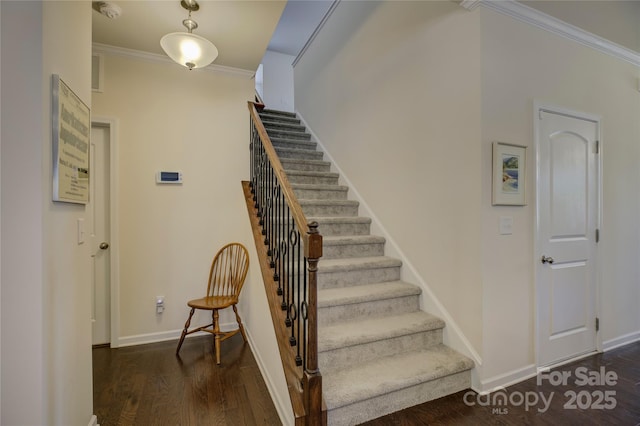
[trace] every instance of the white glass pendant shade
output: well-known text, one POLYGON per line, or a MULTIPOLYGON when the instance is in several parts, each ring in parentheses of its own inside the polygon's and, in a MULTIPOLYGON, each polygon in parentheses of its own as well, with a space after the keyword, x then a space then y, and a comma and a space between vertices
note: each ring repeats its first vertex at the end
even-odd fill
POLYGON ((218 55, 218 50, 215 45, 208 40, 202 37, 192 33, 182 32, 176 32, 167 34, 161 38, 160 43, 162 48, 169 57, 176 62, 190 69, 205 67, 214 61, 218 55))

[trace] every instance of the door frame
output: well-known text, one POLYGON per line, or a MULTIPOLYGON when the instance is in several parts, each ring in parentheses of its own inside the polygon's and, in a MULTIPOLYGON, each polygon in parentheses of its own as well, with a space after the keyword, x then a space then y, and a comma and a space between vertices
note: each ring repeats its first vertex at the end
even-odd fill
POLYGON ((109 129, 109 154, 110 158, 109 175, 110 186, 109 191, 109 201, 110 231, 109 230, 110 271, 110 347, 115 348, 119 347, 119 335, 120 315, 119 296, 120 290, 119 275, 119 222, 117 214, 118 210, 118 183, 119 181, 117 172, 118 168, 118 147, 117 143, 118 125, 118 121, 115 117, 96 116, 92 116, 91 122, 91 126, 101 127, 109 129))
MULTIPOLYGON (((540 177, 539 165, 540 161, 540 149, 539 145, 540 125, 539 114, 545 112, 593 122, 597 126, 598 154, 596 160, 596 186, 597 208, 596 227, 602 236, 602 208, 603 190, 602 181, 603 161, 602 116, 574 110, 534 100, 533 116, 535 159, 535 202, 533 268, 534 276, 534 322, 535 344, 535 364, 538 370, 546 369, 550 366, 540 366, 540 332, 538 273, 538 265, 541 244, 539 236, 540 206, 540 188, 538 184, 540 177)), ((596 243, 593 262, 595 270, 595 316, 601 320, 601 289, 600 244, 596 243)), ((591 352, 558 362, 554 366, 562 365, 594 354, 591 352)), ((602 352, 602 335, 601 331, 596 331, 596 343, 595 352, 602 352)))

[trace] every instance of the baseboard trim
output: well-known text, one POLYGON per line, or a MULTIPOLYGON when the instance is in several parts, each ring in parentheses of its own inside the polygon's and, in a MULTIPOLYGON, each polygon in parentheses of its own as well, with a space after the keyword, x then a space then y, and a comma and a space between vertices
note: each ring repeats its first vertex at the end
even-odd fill
POLYGON ((88 424, 88 426, 99 426, 96 415, 92 415, 88 424))
MULTIPOLYGON (((179 339, 183 329, 178 329, 176 330, 172 330, 160 332, 135 335, 120 337, 115 345, 112 343, 111 347, 123 347, 154 343, 179 339)), ((225 323, 221 323, 220 326, 221 330, 229 331, 237 328, 237 324, 234 322, 229 322, 225 323)), ((210 333, 202 332, 197 332, 185 337, 189 338, 197 336, 207 335, 210 333)))
POLYGON ((250 330, 245 323, 245 331, 250 348, 253 354, 259 369, 262 375, 281 422, 286 426, 293 426, 294 422, 292 416, 287 416, 286 413, 292 413, 291 407, 284 403, 280 394, 276 390, 274 381, 266 367, 266 364, 261 356, 260 351, 257 350, 252 336, 250 330))
POLYGON ((517 369, 486 379, 481 382, 481 385, 478 389, 474 388, 472 389, 482 395, 506 388, 507 387, 529 379, 537 375, 537 368, 534 363, 518 369, 517 369))
POLYGON ((635 332, 626 334, 603 342, 602 345, 603 352, 605 352, 633 343, 640 341, 640 330, 635 332))

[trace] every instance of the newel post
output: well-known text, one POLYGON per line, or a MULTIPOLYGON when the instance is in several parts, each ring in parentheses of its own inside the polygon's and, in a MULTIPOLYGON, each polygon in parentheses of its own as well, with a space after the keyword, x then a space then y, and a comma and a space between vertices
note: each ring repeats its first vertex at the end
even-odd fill
POLYGON ((323 243, 322 238, 318 231, 318 224, 316 221, 309 223, 309 227, 307 243, 305 247, 305 256, 308 262, 309 282, 308 307, 308 326, 307 357, 306 368, 304 372, 303 383, 304 394, 308 425, 324 425, 322 413, 322 378, 319 371, 318 364, 317 303, 317 278, 318 262, 322 254, 323 243))

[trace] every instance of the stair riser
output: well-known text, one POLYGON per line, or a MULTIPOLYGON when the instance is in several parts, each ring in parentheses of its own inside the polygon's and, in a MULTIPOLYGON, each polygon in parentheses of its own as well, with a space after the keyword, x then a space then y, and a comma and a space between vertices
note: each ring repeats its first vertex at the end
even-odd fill
POLYGON ((346 188, 326 189, 312 189, 294 188, 294 192, 299 199, 318 200, 346 200, 348 191, 346 188))
POLYGON ((335 409, 328 408, 328 424, 332 426, 343 426, 359 424, 378 417, 451 394, 470 388, 470 374, 465 371, 397 391, 335 409))
POLYGON ((395 281, 400 279, 400 267, 395 267, 373 268, 358 270, 331 272, 323 271, 321 264, 318 273, 318 287, 323 289, 345 287, 353 285, 361 285, 371 283, 377 283, 391 281, 395 281))
POLYGON ((276 150, 279 148, 290 149, 294 149, 316 151, 317 144, 312 142, 299 140, 291 140, 275 139, 271 139, 272 144, 276 150))
POLYGON ((322 235, 327 236, 338 236, 361 235, 370 235, 370 223, 363 224, 341 223, 321 223, 319 226, 319 231, 322 235))
POLYGON ((330 163, 326 162, 320 163, 310 163, 299 160, 291 159, 282 159, 281 157, 281 162, 285 171, 291 170, 300 171, 307 171, 330 172, 330 163))
POLYGON ((352 304, 318 308, 318 316, 319 326, 326 326, 352 320, 363 320, 378 316, 382 317, 410 312, 416 312, 419 308, 419 295, 410 295, 408 296, 378 300, 352 304))
POLYGON ((289 131, 293 132, 306 133, 306 128, 298 124, 268 120, 263 122, 264 126, 268 133, 275 131, 289 131))
POLYGON ((297 184, 308 184, 331 185, 338 185, 338 177, 332 176, 322 176, 302 175, 288 174, 288 178, 290 183, 297 184))
POLYGON ((268 122, 287 123, 287 124, 300 125, 301 121, 298 119, 293 117, 277 115, 260 114, 261 119, 264 123, 266 121, 268 122))
POLYGON ((278 117, 291 118, 296 119, 297 117, 296 113, 292 112, 277 110, 266 108, 265 108, 259 113, 261 117, 265 115, 278 116, 278 117))
POLYGON ((305 140, 310 141, 311 135, 307 133, 291 132, 280 130, 276 130, 274 129, 267 132, 271 139, 272 138, 294 139, 297 140, 305 140))
POLYGON ((357 216, 358 212, 358 207, 350 205, 329 205, 302 205, 303 213, 308 217, 333 217, 337 216, 348 217, 353 217, 357 216))
POLYGON ((392 356, 412 351, 427 349, 442 343, 442 329, 436 329, 372 342, 360 345, 356 345, 323 352, 319 352, 318 358, 320 371, 331 369, 332 370, 337 370, 367 362, 380 357, 392 356))
POLYGON ((365 257, 384 256, 384 243, 356 244, 352 244, 330 245, 325 242, 323 249, 323 258, 326 259, 351 258, 365 257))
POLYGON ((291 150, 279 148, 276 148, 276 152, 280 158, 296 159, 309 160, 323 160, 323 153, 319 151, 303 150, 291 150))

